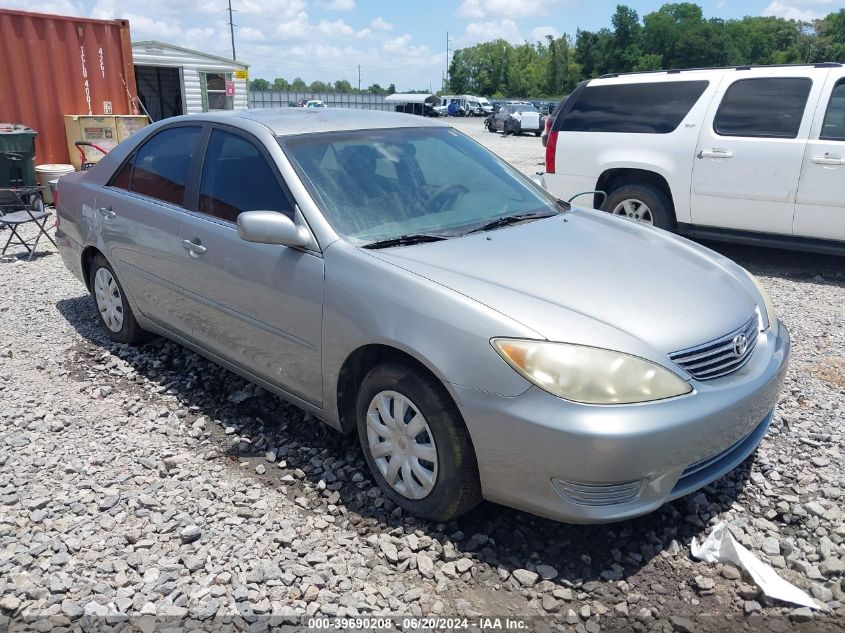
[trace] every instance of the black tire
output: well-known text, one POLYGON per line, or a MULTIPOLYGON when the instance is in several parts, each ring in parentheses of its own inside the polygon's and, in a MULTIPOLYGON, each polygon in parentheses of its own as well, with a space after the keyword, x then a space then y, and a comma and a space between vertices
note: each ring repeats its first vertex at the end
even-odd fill
POLYGON ((126 294, 114 270, 104 256, 98 254, 93 259, 89 272, 89 285, 96 304, 97 300, 95 289, 97 271, 101 269, 107 270, 114 280, 117 286, 122 309, 123 320, 121 329, 117 331, 112 330, 107 324, 98 306, 97 310, 98 318, 103 329, 113 341, 126 344, 135 344, 142 343, 150 337, 150 333, 139 327, 132 310, 126 298, 126 294))
POLYGON ((494 123, 492 121, 487 123, 487 130, 492 133, 496 133, 497 131, 494 123))
POLYGON ((456 406, 443 386, 431 375, 408 364, 396 362, 376 366, 365 377, 359 390, 356 407, 358 434, 366 460, 375 480, 387 498, 410 514, 438 522, 450 521, 473 509, 482 499, 476 459, 467 429, 456 406), (370 449, 367 434, 367 411, 374 397, 382 391, 396 391, 410 400, 426 420, 436 449, 437 459, 437 474, 433 489, 423 499, 411 499, 403 495, 388 484, 375 462, 370 449))
POLYGON ((542 133, 542 131, 538 130, 535 134, 536 137, 540 137, 542 133))
POLYGON ((673 208, 670 200, 663 191, 649 184, 627 184, 613 190, 602 205, 601 209, 610 213, 626 200, 642 201, 650 210, 654 226, 665 230, 674 231, 676 227, 676 223, 673 208))

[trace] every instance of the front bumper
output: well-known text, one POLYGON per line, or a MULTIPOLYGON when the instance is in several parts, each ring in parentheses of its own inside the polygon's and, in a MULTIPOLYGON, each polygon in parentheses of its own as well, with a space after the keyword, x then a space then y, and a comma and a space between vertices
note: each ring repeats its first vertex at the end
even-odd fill
POLYGON ((735 468, 757 447, 770 423, 787 366, 790 349, 789 330, 781 323, 777 332, 764 332, 749 364, 728 377, 707 382, 694 382, 693 394, 658 402, 616 406, 582 405, 565 401, 534 387, 517 397, 504 397, 454 385, 475 449, 485 499, 557 520, 576 523, 597 523, 621 520, 649 513, 668 501, 703 487, 735 468))

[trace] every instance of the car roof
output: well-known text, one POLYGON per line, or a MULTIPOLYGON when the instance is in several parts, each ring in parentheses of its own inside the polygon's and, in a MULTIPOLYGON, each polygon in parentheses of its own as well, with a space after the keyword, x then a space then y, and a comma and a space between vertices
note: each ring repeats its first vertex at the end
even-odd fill
POLYGON ((447 126, 430 118, 405 113, 337 108, 306 109, 302 108, 258 108, 252 109, 189 115, 180 118, 187 120, 219 121, 234 125, 241 119, 257 122, 270 129, 275 136, 282 136, 337 131, 345 131, 392 128, 441 127, 447 126))

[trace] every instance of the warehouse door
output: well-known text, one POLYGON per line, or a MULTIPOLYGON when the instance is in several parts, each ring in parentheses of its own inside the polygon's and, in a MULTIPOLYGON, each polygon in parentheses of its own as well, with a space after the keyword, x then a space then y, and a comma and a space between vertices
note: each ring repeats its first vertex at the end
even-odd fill
POLYGON ((171 67, 135 66, 135 70, 138 96, 153 121, 184 114, 182 98, 182 85, 180 68, 171 67))

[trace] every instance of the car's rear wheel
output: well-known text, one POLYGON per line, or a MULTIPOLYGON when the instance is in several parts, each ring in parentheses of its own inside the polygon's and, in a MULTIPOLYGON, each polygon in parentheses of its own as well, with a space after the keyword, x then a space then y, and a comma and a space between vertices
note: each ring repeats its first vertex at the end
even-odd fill
POLYGON ((669 200, 663 192, 652 185, 640 184, 629 184, 620 187, 612 191, 602 206, 602 210, 646 224, 668 230, 674 230, 675 226, 674 214, 669 200))
POLYGON ((357 423, 359 438, 368 464, 377 483, 387 497, 410 514, 437 521, 449 521, 469 511, 480 502, 481 496, 476 459, 468 432, 454 403, 445 389, 435 378, 407 363, 388 363, 376 367, 369 372, 362 383, 357 397, 357 423))
POLYGON ((494 133, 497 131, 495 125, 492 121, 488 121, 486 125, 489 132, 494 133))
POLYGON ((149 333, 140 328, 129 305, 124 291, 112 267, 102 255, 96 255, 93 260, 89 272, 89 285, 96 304, 100 322, 109 337, 113 340, 120 343, 133 344, 141 342, 148 337, 149 333))

